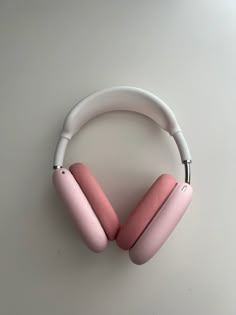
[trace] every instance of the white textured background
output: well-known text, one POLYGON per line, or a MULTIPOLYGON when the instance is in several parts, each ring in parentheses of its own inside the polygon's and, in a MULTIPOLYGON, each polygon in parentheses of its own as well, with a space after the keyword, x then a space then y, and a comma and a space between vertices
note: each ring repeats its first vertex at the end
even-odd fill
MULTIPOLYGON (((236 48, 236 2, 227 0, 131 1, 111 1, 0 0, 0 161, 1 165, 0 184, 0 314, 5 315, 182 315, 236 315, 236 309, 235 196, 236 152, 235 138, 236 128, 235 58, 236 48), (194 198, 192 205, 171 237, 155 258, 140 268, 129 262, 128 255, 112 243, 102 256, 90 253, 81 242, 71 221, 57 197, 51 183, 51 169, 53 152, 65 115, 77 100, 98 89, 121 84, 141 87, 155 93, 170 105, 184 131, 192 151, 194 198)), ((66 158, 66 165, 80 160, 87 164, 98 178, 118 213, 122 221, 156 177, 167 171, 182 179, 183 171, 173 141, 152 122, 140 115, 119 113, 105 115, 89 123, 71 143, 66 158)))

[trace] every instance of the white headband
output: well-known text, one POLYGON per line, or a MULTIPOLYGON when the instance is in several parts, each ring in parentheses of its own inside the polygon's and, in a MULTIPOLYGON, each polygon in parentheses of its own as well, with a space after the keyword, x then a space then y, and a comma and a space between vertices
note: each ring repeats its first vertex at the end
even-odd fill
POLYGON ((54 168, 59 168, 63 166, 64 157, 68 142, 80 129, 84 125, 90 120, 104 113, 115 111, 129 111, 142 114, 150 118, 158 124, 162 128, 168 132, 174 139, 177 145, 180 155, 182 161, 185 165, 185 181, 189 183, 190 181, 190 171, 191 155, 187 143, 174 115, 170 108, 160 99, 153 94, 141 89, 133 87, 122 86, 120 87, 114 87, 102 90, 94 93, 82 100, 70 111, 65 120, 62 132, 55 151, 54 160, 54 168))

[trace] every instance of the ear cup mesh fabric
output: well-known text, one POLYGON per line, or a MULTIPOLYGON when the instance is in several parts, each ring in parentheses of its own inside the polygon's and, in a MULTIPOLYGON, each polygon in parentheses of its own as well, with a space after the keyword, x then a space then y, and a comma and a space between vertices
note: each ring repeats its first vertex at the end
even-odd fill
POLYGON ((118 232, 120 226, 118 218, 114 210, 105 194, 102 189, 93 175, 85 165, 81 163, 77 163, 70 166, 70 170, 79 185, 84 193, 93 209, 103 228, 109 240, 114 240, 118 232))
POLYGON ((126 250, 130 249, 135 243, 157 212, 173 190, 177 183, 174 177, 170 175, 164 174, 159 177, 153 184, 138 204, 135 209, 129 216, 120 230, 117 236, 116 240, 119 247, 126 250))

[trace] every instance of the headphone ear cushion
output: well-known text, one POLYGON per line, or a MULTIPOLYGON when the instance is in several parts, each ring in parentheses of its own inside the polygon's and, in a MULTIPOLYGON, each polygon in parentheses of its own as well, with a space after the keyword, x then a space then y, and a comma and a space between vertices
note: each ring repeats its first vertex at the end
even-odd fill
POLYGON ((103 191, 101 187, 93 175, 90 171, 83 163, 77 163, 70 166, 70 170, 89 202, 101 224, 109 240, 114 240, 118 232, 120 226, 118 217, 111 204, 103 191))
POLYGON ((174 189, 168 199, 153 219, 147 228, 135 244, 129 251, 129 256, 133 263, 140 265, 145 263, 154 256, 154 254, 158 251, 174 229, 177 224, 181 218, 184 214, 191 201, 192 197, 192 189, 190 185, 186 183, 179 183, 174 189))
POLYGON ((117 236, 116 241, 119 247, 126 250, 130 249, 132 247, 148 225, 172 191, 177 183, 174 177, 170 175, 165 174, 160 176, 153 184, 145 194, 134 210, 129 216, 120 230, 117 236))

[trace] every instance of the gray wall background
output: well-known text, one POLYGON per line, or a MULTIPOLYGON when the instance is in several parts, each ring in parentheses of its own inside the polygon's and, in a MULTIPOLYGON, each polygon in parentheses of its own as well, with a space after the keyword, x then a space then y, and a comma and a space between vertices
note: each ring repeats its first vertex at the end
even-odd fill
MULTIPOLYGON (((63 315, 68 314, 157 315, 234 315, 236 311, 235 197, 236 150, 235 141, 236 126, 235 121, 235 62, 236 8, 235 1, 224 0, 176 1, 111 1, 1 0, 0 5, 0 161, 1 165, 0 214, 0 314, 5 315, 63 315), (193 176, 194 198, 191 207, 158 255, 146 265, 138 267, 129 262, 128 255, 113 244, 101 255, 90 253, 80 240, 75 228, 56 195, 51 183, 51 168, 54 149, 65 115, 78 100, 94 90, 120 84, 138 86, 156 93, 173 109, 190 145, 193 158, 193 176)), ((114 113, 102 116, 89 123, 72 142, 66 155, 66 166, 73 162, 82 161, 93 171, 113 204, 122 222, 152 182, 162 173, 173 173, 180 181, 184 174, 173 140, 147 118, 134 114, 114 113)))

